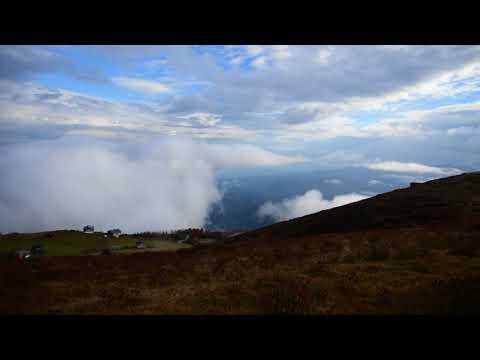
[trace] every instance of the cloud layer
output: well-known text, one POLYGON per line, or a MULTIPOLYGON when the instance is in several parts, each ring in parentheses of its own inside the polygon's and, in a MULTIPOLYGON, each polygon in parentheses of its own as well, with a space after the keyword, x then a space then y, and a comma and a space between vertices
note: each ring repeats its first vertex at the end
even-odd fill
POLYGON ((460 174, 462 171, 458 169, 452 168, 442 168, 436 167, 415 163, 406 163, 395 161, 386 161, 382 162, 379 162, 367 164, 364 166, 373 170, 379 170, 387 172, 407 173, 414 174, 429 174, 443 176, 448 176, 460 174))
POLYGON ((222 199, 215 178, 215 170, 231 166, 275 166, 292 160, 255 147, 216 145, 195 142, 185 138, 167 138, 148 144, 133 143, 126 146, 82 138, 71 137, 53 141, 43 141, 8 147, 0 160, 1 169, 7 169, 0 178, 0 232, 34 231, 69 228, 79 228, 88 223, 104 230, 114 227, 130 232, 204 226, 207 222, 210 207, 222 199))
POLYGON ((368 196, 355 193, 343 194, 334 196, 332 200, 324 199, 322 193, 316 189, 312 189, 301 195, 291 198, 285 199, 279 202, 265 202, 258 210, 257 215, 262 218, 269 217, 277 221, 281 221, 303 216, 309 214, 336 207, 368 198, 368 196))
MULTIPOLYGON (((2 168, 10 170, 0 175, 1 226, 18 229, 31 223, 36 227, 74 224, 74 218, 92 222, 87 215, 94 214, 104 225, 136 227, 135 213, 119 217, 107 204, 135 204, 134 190, 110 192, 105 183, 112 183, 112 189, 154 188, 153 178, 159 178, 160 184, 179 195, 183 177, 201 176, 198 205, 191 213, 185 208, 186 197, 175 197, 158 189, 138 192, 138 200, 147 212, 139 214, 148 226, 176 226, 205 223, 211 203, 218 201, 218 191, 211 185, 217 169, 251 166, 283 166, 300 163, 296 168, 311 169, 362 167, 383 172, 375 175, 381 181, 419 179, 447 176, 480 169, 480 46, 313 46, 293 45, 187 46, 6 46, 0 46, 0 144, 2 168), (97 213, 87 211, 88 206, 76 201, 66 187, 76 190, 92 203, 105 208, 97 213), (149 202, 146 193, 165 200, 173 216, 149 202), (88 138, 82 143, 65 141, 78 136, 88 138), (52 212, 43 212, 48 201, 52 212), (92 184, 101 184, 87 192, 92 184), (37 188, 47 195, 36 194, 37 188), (116 171, 122 176, 112 177, 116 171)), ((294 200, 272 204, 269 216, 279 219, 298 213, 294 200)), ((309 208, 309 203, 327 204, 328 200, 318 198, 318 193, 298 202, 298 208, 309 208)), ((334 178, 325 181, 332 186, 341 184, 334 178)), ((184 189, 196 189, 189 179, 184 189)))
POLYGON ((153 93, 151 94, 171 92, 171 88, 164 84, 155 81, 140 79, 124 77, 116 77, 112 79, 114 84, 124 87, 131 90, 136 91, 147 93, 153 93))

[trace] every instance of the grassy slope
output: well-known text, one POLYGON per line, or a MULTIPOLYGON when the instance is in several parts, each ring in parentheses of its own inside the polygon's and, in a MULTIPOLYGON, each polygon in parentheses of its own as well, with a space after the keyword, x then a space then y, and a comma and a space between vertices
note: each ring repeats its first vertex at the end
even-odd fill
POLYGON ((275 238, 295 238, 324 233, 337 233, 368 230, 373 229, 396 228, 426 224, 439 224, 444 225, 448 228, 475 228, 480 230, 480 172, 465 174, 434 180, 405 189, 399 189, 364 200, 287 221, 277 223, 270 226, 242 234, 241 237, 250 239, 275 238))
POLYGON ((0 263, 0 313, 132 314, 256 314, 261 313, 340 314, 397 314, 401 313, 430 314, 471 314, 480 312, 480 245, 478 233, 447 233, 426 228, 407 228, 338 234, 327 234, 290 241, 261 240, 249 247, 235 243, 171 253, 143 253, 120 256, 43 257, 29 263, 0 263))
MULTIPOLYGON (((78 231, 55 231, 48 232, 21 234, 8 234, 0 236, 0 253, 7 253, 16 249, 30 249, 33 245, 40 244, 45 245, 46 251, 45 255, 50 256, 64 256, 85 255, 95 253, 99 243, 105 242, 103 233, 86 234, 78 231)), ((148 250, 165 251, 172 251, 188 247, 186 244, 181 244, 171 241, 159 241, 146 239, 145 242, 146 246, 153 248, 148 250)), ((118 238, 108 238, 108 245, 119 245, 131 248, 134 248, 138 238, 127 235, 123 235, 118 238)), ((124 250, 127 252, 133 252, 136 250, 124 250)))

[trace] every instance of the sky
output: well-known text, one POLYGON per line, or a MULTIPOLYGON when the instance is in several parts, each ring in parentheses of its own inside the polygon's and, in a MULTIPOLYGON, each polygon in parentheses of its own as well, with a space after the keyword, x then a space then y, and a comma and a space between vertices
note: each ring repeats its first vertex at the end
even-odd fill
MULTIPOLYGON (((287 170, 357 167, 377 170, 396 176, 424 175, 440 177, 480 169, 480 46, 332 46, 276 45, 212 46, 0 46, 0 216, 0 231, 6 231, 68 226, 95 221, 106 227, 127 223, 131 230, 160 227, 200 226, 205 223, 209 208, 222 198, 214 180, 218 171, 243 169, 253 173, 266 167, 287 170), (126 208, 137 208, 141 204, 142 214, 132 215, 126 208), (52 212, 44 211, 49 202, 52 212)), ((302 196, 322 204, 336 201, 321 198, 321 194, 311 192, 302 196)), ((294 207, 294 203, 282 202, 277 207, 294 207)), ((286 218, 277 211, 275 217, 286 218)))

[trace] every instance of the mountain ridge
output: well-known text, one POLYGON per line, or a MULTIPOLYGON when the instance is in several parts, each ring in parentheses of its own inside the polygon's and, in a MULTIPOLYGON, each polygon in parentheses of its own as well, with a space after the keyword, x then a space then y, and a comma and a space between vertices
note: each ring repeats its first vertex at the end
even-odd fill
POLYGON ((480 226, 480 171, 477 171, 428 181, 423 183, 412 183, 407 187, 376 195, 367 199, 296 218, 280 222, 244 233, 236 239, 275 237, 281 238, 305 236, 323 233, 338 233, 383 228, 391 228, 424 225, 446 225, 454 223, 469 228, 476 228, 480 226))

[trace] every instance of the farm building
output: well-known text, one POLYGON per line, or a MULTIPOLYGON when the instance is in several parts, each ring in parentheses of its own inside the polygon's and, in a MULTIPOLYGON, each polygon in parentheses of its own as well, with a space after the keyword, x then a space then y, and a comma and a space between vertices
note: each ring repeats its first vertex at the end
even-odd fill
POLYGON ((90 225, 88 225, 84 227, 83 230, 84 233, 88 233, 90 234, 94 232, 94 226, 90 225))
POLYGON ((113 236, 117 238, 120 236, 121 232, 121 230, 119 229, 112 229, 107 232, 108 235, 113 236))
POLYGON ((29 250, 18 250, 16 251, 15 252, 15 257, 20 260, 22 260, 27 259, 31 257, 31 251, 29 250))

